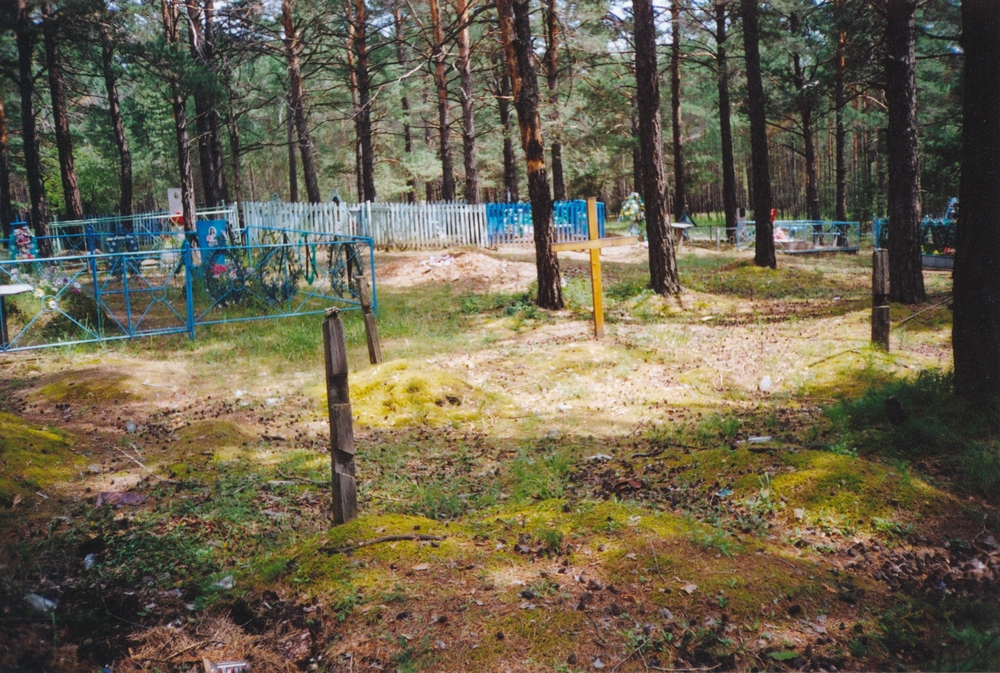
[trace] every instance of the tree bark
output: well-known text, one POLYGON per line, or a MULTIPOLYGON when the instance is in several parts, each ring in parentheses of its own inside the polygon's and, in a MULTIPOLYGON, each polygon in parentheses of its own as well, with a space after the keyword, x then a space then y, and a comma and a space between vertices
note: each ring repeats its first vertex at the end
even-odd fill
POLYGON ((215 59, 216 46, 214 28, 214 11, 213 0, 204 0, 204 44, 203 49, 206 65, 213 80, 213 86, 209 90, 209 98, 210 106, 207 114, 210 152, 213 165, 214 190, 217 195, 220 204, 226 200, 228 196, 225 183, 223 147, 222 142, 222 128, 223 124, 219 107, 220 95, 214 83, 217 73, 215 59))
POLYGON ((289 201, 294 203, 299 201, 297 168, 296 153, 295 126, 294 121, 294 110, 290 102, 287 108, 286 125, 287 144, 289 175, 289 201))
MULTIPOLYGON (((186 106, 187 100, 176 74, 172 74, 170 78, 171 100, 178 156, 178 164, 181 181, 183 226, 185 231, 194 231, 196 215, 195 196, 190 151, 190 141, 186 106)), ((179 40, 179 28, 180 14, 177 0, 161 0, 162 17, 166 40, 168 44, 176 45, 179 40)))
POLYGON ((175 83, 172 98, 172 110, 175 128, 179 170, 181 178, 183 227, 185 231, 194 231, 196 218, 195 194, 190 151, 190 143, 186 107, 186 97, 179 92, 179 88, 175 83))
POLYGON ((358 202, 362 203, 368 200, 363 175, 364 158, 362 149, 360 124, 361 110, 359 101, 358 78, 358 71, 356 65, 355 49, 356 29, 353 21, 348 15, 347 30, 347 51, 346 55, 349 74, 349 83, 352 100, 352 118, 355 130, 355 177, 357 185, 358 202))
POLYGON ((460 78, 460 91, 463 120, 463 154, 465 174, 464 196, 467 203, 474 204, 478 203, 478 185, 473 96, 473 88, 470 58, 471 54, 468 5, 466 0, 457 0, 457 10, 460 27, 458 38, 458 67, 460 78))
MULTIPOLYGON (((397 56, 401 69, 405 71, 408 61, 408 57, 404 33, 403 17, 401 8, 397 6, 393 11, 394 16, 397 56)), ((408 96, 404 93, 401 98, 401 106, 403 114, 404 148, 404 152, 409 155, 413 153, 412 134, 410 119, 410 106, 408 96)), ((407 180, 408 191, 406 197, 408 203, 415 203, 415 179, 411 174, 407 180)))
POLYGON ((953 295, 954 386, 957 394, 977 400, 991 398, 1000 394, 1000 277, 995 268, 1000 255, 1000 223, 996 220, 1000 209, 1000 77, 1000 0, 963 0, 961 8, 963 29, 961 43, 964 53, 963 147, 953 295))
MULTIPOLYGON (((211 104, 208 100, 209 96, 204 83, 200 80, 192 89, 195 107, 195 125, 204 200, 207 206, 217 206, 221 197, 216 191, 210 132, 208 117, 211 104)), ((196 0, 184 0, 188 19, 188 36, 189 48, 193 59, 205 69, 206 65, 203 50, 203 31, 201 9, 196 0)))
POLYGON ((680 62, 681 58, 680 35, 680 0, 674 0, 671 4, 671 20, 672 32, 671 55, 671 93, 672 127, 675 190, 674 201, 674 217, 677 222, 682 221, 687 209, 683 150, 681 105, 680 107, 681 91, 680 62))
POLYGON ((669 215, 666 194, 666 181, 664 171, 660 110, 659 77, 656 52, 656 31, 652 0, 633 0, 635 31, 635 64, 639 126, 639 142, 643 175, 643 193, 648 244, 651 287, 659 294, 675 294, 681 292, 675 255, 673 235, 668 223, 669 215))
POLYGON ((743 0, 742 4, 744 24, 744 43, 747 78, 747 100, 750 123, 753 195, 755 226, 755 265, 763 267, 777 268, 773 236, 773 223, 771 218, 772 202, 764 96, 761 75, 759 47, 759 13, 758 0, 743 0))
POLYGON ((562 309, 563 305, 558 257, 552 249, 554 241, 552 202, 545 163, 545 145, 542 137, 539 110, 539 89, 535 71, 535 59, 532 47, 529 0, 495 0, 501 37, 506 55, 512 88, 514 105, 517 112, 521 143, 527 163, 529 193, 531 202, 538 281, 537 303, 541 308, 562 309))
MULTIPOLYGON (((131 216, 133 212, 133 182, 131 156, 128 140, 125 131, 117 85, 117 77, 114 65, 112 42, 106 27, 102 24, 101 28, 102 50, 102 62, 103 74, 108 101, 108 105, 114 137, 119 156, 119 177, 120 195, 118 211, 122 216, 131 216)), ((125 224, 127 230, 131 230, 131 219, 126 219, 125 224)))
POLYGON ((560 118, 558 94, 558 60, 559 38, 559 18, 556 5, 556 0, 546 0, 545 27, 546 50, 544 57, 549 103, 551 110, 550 118, 553 137, 551 144, 552 167, 553 177, 553 193, 555 201, 566 201, 566 194, 562 156, 562 145, 560 139, 560 118))
POLYGON ((44 42, 57 150, 59 158, 61 180, 65 204, 65 218, 72 220, 81 220, 83 216, 83 208, 75 168, 71 134, 68 117, 65 84, 60 59, 58 29, 58 20, 50 5, 44 5, 44 42))
POLYGON ((321 202, 313 145, 310 136, 304 98, 304 91, 301 70, 301 54, 302 46, 292 17, 291 0, 282 0, 282 19, 286 60, 289 79, 289 91, 294 111, 304 178, 308 198, 311 203, 321 202))
POLYGON ((359 151, 361 162, 361 179, 364 184, 365 201, 376 201, 376 192, 374 170, 374 154, 371 117, 371 85, 368 64, 367 35, 367 14, 364 0, 356 0, 353 16, 354 36, 353 44, 356 56, 355 63, 358 98, 358 113, 357 124, 359 151))
POLYGON ((0 230, 4 240, 8 240, 11 233, 11 223, 13 219, 13 211, 10 193, 10 171, 6 113, 4 101, 0 98, 0 230))
MULTIPOLYGON (((36 236, 45 237, 49 235, 43 179, 37 132, 33 97, 34 93, 33 51, 34 41, 33 27, 29 8, 25 0, 18 0, 17 13, 15 21, 15 33, 18 56, 19 85, 21 101, 22 141, 26 167, 26 174, 31 205, 31 224, 36 236)), ((42 256, 50 256, 51 246, 47 238, 38 242, 39 252, 42 256)))
POLYGON ((887 138, 889 181, 888 187, 890 300, 906 304, 918 303, 925 300, 919 232, 920 217, 918 148, 916 106, 915 56, 914 48, 916 0, 888 0, 885 41, 886 47, 886 100, 888 108, 888 123, 887 138))
POLYGON ((500 78, 500 94, 497 99, 503 136, 503 150, 504 172, 505 202, 519 202, 519 189, 513 144, 513 140, 511 136, 510 109, 511 92, 509 75, 505 71, 500 78))
POLYGON ((631 103, 632 110, 631 115, 632 150, 633 172, 633 191, 641 194, 644 190, 644 185, 642 155, 639 131, 637 105, 637 96, 633 96, 631 103))
POLYGON ((727 33, 726 28, 726 2, 719 2, 715 7, 716 31, 715 37, 717 46, 716 53, 720 130, 722 148, 723 202, 726 224, 727 240, 732 243, 736 243, 737 211, 737 194, 731 122, 731 110, 729 94, 729 75, 726 48, 727 33))
POLYGON ((449 122, 449 106, 445 62, 444 37, 439 8, 438 0, 429 0, 434 43, 434 76, 438 99, 439 135, 439 156, 442 166, 442 178, 441 197, 443 201, 455 201, 455 185, 449 122))
POLYGON ((835 53, 834 94, 835 116, 836 194, 835 221, 847 221, 847 206, 846 187, 847 173, 845 153, 845 145, 846 133, 843 116, 846 105, 845 79, 846 67, 845 61, 846 41, 846 31, 843 26, 843 0, 834 0, 834 14, 837 25, 837 43, 835 53))

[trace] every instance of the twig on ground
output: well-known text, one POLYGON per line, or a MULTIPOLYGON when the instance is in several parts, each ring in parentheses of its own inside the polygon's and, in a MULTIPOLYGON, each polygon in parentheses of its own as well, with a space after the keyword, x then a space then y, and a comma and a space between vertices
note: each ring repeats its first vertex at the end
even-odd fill
POLYGON ((948 298, 929 307, 920 310, 897 322, 892 328, 897 328, 912 319, 926 312, 939 307, 951 301, 951 297, 948 298))
POLYGON ((648 540, 651 550, 654 561, 654 565, 657 573, 661 579, 665 584, 667 581, 662 573, 658 562, 658 558, 654 547, 652 538, 650 537, 648 540))
POLYGON ((215 638, 197 642, 182 649, 170 655, 165 659, 160 661, 169 661, 189 651, 209 644, 215 642, 215 638))
POLYGON ((320 486, 326 486, 330 485, 330 482, 324 481, 314 480, 287 474, 279 468, 275 468, 276 472, 287 480, 299 483, 320 486))
POLYGON ((665 668, 653 666, 650 666, 651 670, 674 673, 689 672, 704 672, 713 670, 720 667, 721 663, 707 668, 665 668))
POLYGON ((176 484, 180 483, 179 481, 162 477, 156 474, 143 463, 136 458, 119 448, 111 446, 114 449, 133 462, 137 464, 137 465, 151 476, 166 483, 176 484))
POLYGON ((805 367, 809 368, 816 365, 844 354, 851 353, 861 353, 860 349, 853 348, 836 352, 806 365, 805 367))
POLYGON ((413 541, 438 541, 446 539, 446 536, 442 536, 422 534, 401 534, 399 535, 390 535, 363 541, 355 544, 336 548, 328 548, 320 547, 319 550, 329 554, 348 553, 364 547, 387 542, 412 540, 413 541))

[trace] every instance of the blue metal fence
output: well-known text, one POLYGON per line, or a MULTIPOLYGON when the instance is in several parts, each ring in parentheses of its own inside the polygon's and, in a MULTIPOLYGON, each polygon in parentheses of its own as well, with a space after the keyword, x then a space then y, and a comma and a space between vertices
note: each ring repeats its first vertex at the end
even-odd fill
MULTIPOLYGON (((793 254, 824 252, 857 252, 860 247, 860 226, 859 222, 813 220, 777 220, 773 223, 775 251, 793 254)), ((753 247, 755 243, 756 225, 751 221, 737 226, 737 249, 753 247)))
POLYGON ((372 239, 257 226, 244 243, 229 238, 228 230, 216 231, 211 244, 198 246, 176 232, 113 233, 89 231, 83 235, 63 234, 53 236, 70 253, 44 258, 0 260, 0 352, 180 333, 194 337, 197 326, 317 314, 334 304, 346 310, 360 308, 353 279, 370 273, 374 308, 378 307, 372 239))
MULTIPOLYGON (((530 203, 496 203, 486 204, 487 225, 489 241, 489 245, 529 242, 533 239, 534 231, 530 203)), ((589 238, 586 200, 559 201, 553 204, 553 219, 555 242, 566 242, 589 238)), ((597 202, 600 237, 604 237, 605 221, 605 203, 597 202)))

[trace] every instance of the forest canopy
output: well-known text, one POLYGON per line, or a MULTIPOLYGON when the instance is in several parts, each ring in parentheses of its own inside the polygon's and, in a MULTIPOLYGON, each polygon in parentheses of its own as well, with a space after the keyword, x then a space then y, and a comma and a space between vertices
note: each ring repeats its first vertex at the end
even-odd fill
MULTIPOLYGON (((0 80, 12 213, 30 217, 32 176, 25 132, 37 134, 40 183, 49 217, 164 209, 167 188, 181 186, 177 130, 179 113, 188 126, 194 199, 198 206, 241 200, 329 200, 434 200, 501 201, 527 198, 526 177, 494 3, 460 0, 235 1, 171 0, 112 3, 78 0, 42 4, 23 1, 3 15, 0 80), (130 163, 131 205, 123 203, 125 155, 130 163)), ((807 218, 818 208, 821 217, 867 221, 886 212, 885 2, 850 0, 774 0, 760 4, 760 43, 774 204, 780 218, 807 218), (838 209, 838 150, 842 144, 843 214, 838 209)), ((540 111, 555 199, 597 196, 615 209, 637 186, 638 155, 635 63, 631 2, 545 0, 529 3, 540 92, 540 111)), ((675 196, 676 138, 682 143, 687 212, 723 211, 723 171, 718 80, 720 62, 728 79, 737 202, 751 211, 751 161, 739 2, 680 0, 654 4, 662 90, 670 90, 672 58, 679 58, 679 126, 672 121, 669 93, 663 96, 663 137, 669 200, 675 196)), ((958 191, 961 99, 960 15, 957 1, 928 0, 917 7, 916 64, 922 212, 938 213, 958 191)))

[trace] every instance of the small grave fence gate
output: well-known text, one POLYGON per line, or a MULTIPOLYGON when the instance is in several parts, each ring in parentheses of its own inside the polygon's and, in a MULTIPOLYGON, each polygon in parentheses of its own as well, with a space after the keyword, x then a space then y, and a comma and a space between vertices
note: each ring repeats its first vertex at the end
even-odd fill
POLYGON ((193 339, 198 326, 320 314, 332 305, 345 310, 360 309, 355 279, 364 274, 370 277, 373 307, 377 308, 373 242, 371 238, 265 227, 248 227, 241 231, 228 229, 225 220, 199 222, 198 235, 173 231, 107 232, 89 230, 81 234, 53 234, 48 242, 62 253, 53 256, 0 260, 0 352, 184 333, 193 339))

